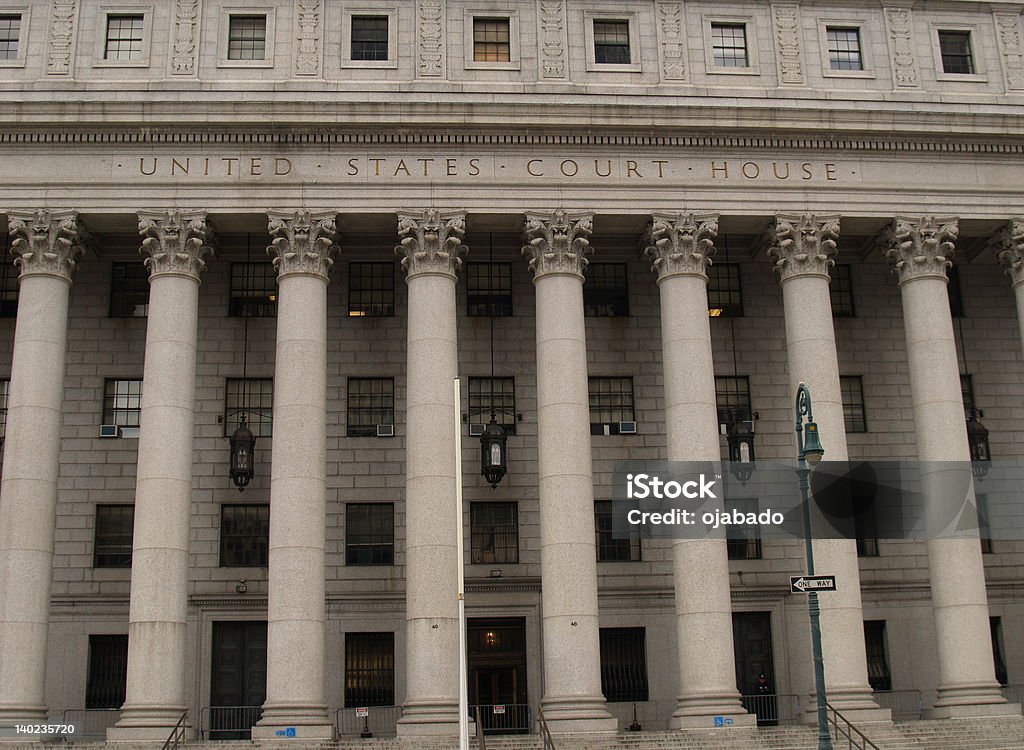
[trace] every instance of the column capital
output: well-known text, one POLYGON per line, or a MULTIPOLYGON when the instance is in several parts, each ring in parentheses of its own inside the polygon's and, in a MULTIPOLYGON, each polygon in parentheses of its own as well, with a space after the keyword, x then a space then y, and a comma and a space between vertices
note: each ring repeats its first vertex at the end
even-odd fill
POLYGON ((1011 280, 1014 287, 1024 283, 1024 219, 1012 219, 990 240, 989 245, 993 250, 1011 280))
POLYGON ((652 259, 652 270, 658 274, 658 281, 675 275, 697 276, 707 281, 707 267, 712 264, 712 257, 715 253, 714 241, 718 232, 718 213, 696 214, 687 212, 676 214, 656 213, 652 215, 644 237, 645 248, 643 253, 652 259))
POLYGON ((958 235, 958 218, 912 217, 897 216, 885 232, 883 238, 885 256, 897 274, 900 285, 919 278, 932 277, 947 281, 946 269, 952 266, 951 258, 955 253, 954 245, 958 235))
POLYGON ((206 267, 205 256, 212 254, 212 232, 207 225, 205 211, 183 211, 172 209, 161 211, 138 211, 139 233, 143 239, 140 253, 145 255, 144 264, 149 271, 151 280, 162 275, 184 276, 198 281, 201 273, 206 267))
POLYGON ((448 276, 455 281, 462 263, 461 256, 469 250, 462 242, 465 232, 466 213, 461 211, 443 212, 433 208, 421 210, 402 210, 398 212, 398 229, 399 243, 395 248, 395 253, 402 257, 401 266, 406 272, 407 280, 422 274, 438 274, 448 276))
POLYGON ((830 280, 829 269, 835 265, 834 257, 837 252, 836 242, 839 235, 840 215, 790 214, 778 214, 765 232, 769 256, 776 259, 774 265, 782 283, 796 276, 818 276, 830 280))
POLYGON ((268 230, 272 239, 267 251, 270 255, 279 280, 288 275, 314 275, 326 281, 339 248, 335 243, 336 231, 334 212, 313 213, 302 209, 294 211, 268 211, 268 230))
POLYGON ((79 221, 77 211, 51 211, 44 208, 33 211, 8 211, 9 233, 12 238, 11 253, 16 256, 14 263, 19 269, 19 279, 31 275, 45 275, 59 278, 70 283, 72 275, 89 239, 89 235, 79 221))
POLYGON ((543 276, 551 274, 571 274, 582 278, 589 262, 586 256, 593 252, 588 238, 592 233, 593 213, 587 212, 568 213, 560 208, 550 213, 527 213, 525 221, 523 254, 529 258, 529 267, 534 273, 535 281, 543 276))

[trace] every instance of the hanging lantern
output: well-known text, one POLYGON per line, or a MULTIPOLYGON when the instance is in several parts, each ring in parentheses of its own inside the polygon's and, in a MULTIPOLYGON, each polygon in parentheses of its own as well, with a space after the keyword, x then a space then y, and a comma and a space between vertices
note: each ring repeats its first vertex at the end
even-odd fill
POLYGON ((979 419, 979 414, 977 410, 971 408, 967 422, 967 433, 972 464, 972 474, 979 479, 987 474, 991 458, 989 440, 989 432, 979 419))
POLYGON ((734 420, 726 434, 729 450, 730 467, 733 475, 745 485, 753 475, 755 458, 753 422, 746 420, 734 420))
POLYGON ((497 487, 507 471, 507 436, 504 428, 496 422, 495 415, 491 414, 491 419, 480 438, 481 446, 481 473, 493 488, 497 487))
POLYGON ((233 482, 238 488, 240 492, 244 490, 254 475, 254 453, 256 438, 246 424, 246 418, 243 413, 238 427, 230 438, 230 475, 233 482))

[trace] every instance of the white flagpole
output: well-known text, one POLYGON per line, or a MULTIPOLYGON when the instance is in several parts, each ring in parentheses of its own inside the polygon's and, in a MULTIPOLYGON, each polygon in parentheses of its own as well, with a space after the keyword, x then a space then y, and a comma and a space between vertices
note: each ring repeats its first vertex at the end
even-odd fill
POLYGON ((455 464, 455 482, 458 582, 457 586, 459 642, 459 750, 469 750, 468 698, 467 665, 466 660, 467 642, 465 610, 463 506, 463 484, 461 446, 461 391, 459 377, 454 377, 454 406, 455 464))

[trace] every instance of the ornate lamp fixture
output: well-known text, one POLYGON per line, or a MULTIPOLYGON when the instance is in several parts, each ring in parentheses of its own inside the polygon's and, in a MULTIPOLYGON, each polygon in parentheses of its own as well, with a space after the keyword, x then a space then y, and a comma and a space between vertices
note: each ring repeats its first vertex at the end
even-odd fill
POLYGON ((987 474, 991 459, 989 440, 989 432, 979 419, 981 413, 976 409, 971 407, 966 425, 973 475, 977 478, 982 478, 987 474))
MULTIPOLYGON (((241 493, 254 476, 254 456, 256 437, 247 425, 248 390, 247 371, 248 327, 248 314, 244 316, 243 339, 243 350, 242 407, 238 426, 230 438, 230 461, 229 472, 232 481, 241 493)), ((247 234, 247 250, 246 261, 250 263, 251 255, 251 236, 247 234)))
POLYGON ((730 468, 734 476, 744 485, 748 482, 753 474, 755 457, 753 422, 749 420, 743 420, 735 419, 734 415, 729 415, 733 417, 726 433, 729 451, 730 468))

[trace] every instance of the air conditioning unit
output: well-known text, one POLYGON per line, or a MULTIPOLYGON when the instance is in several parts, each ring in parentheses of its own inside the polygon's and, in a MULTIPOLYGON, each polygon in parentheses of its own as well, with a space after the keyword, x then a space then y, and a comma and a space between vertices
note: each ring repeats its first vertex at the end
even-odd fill
POLYGON ((376 433, 377 437, 394 437, 394 425, 390 424, 381 424, 376 426, 376 433))
POLYGON ((635 421, 624 421, 619 423, 619 434, 637 434, 637 425, 635 421))
POLYGON ((470 423, 469 428, 469 432, 470 436, 479 436, 483 435, 485 429, 485 425, 481 423, 470 423))
POLYGON ((117 438, 121 437, 119 425, 114 424, 100 425, 99 438, 117 438))

